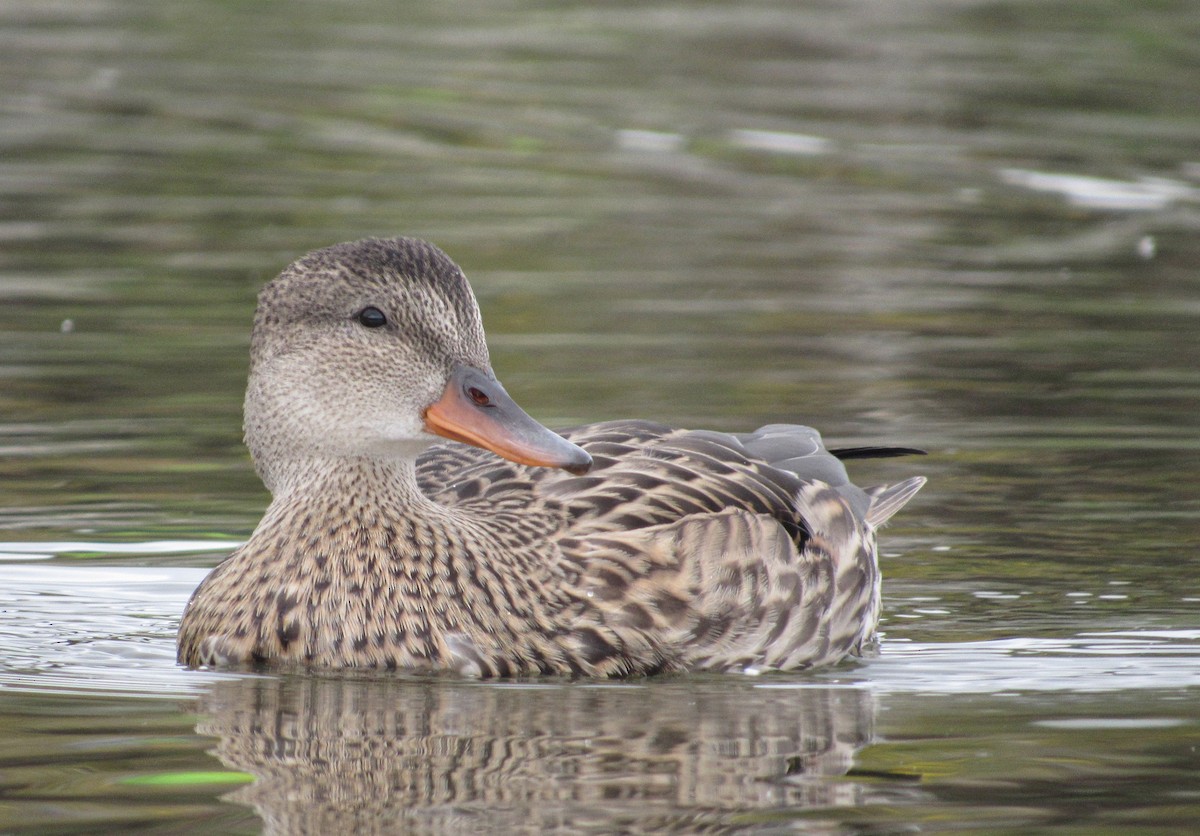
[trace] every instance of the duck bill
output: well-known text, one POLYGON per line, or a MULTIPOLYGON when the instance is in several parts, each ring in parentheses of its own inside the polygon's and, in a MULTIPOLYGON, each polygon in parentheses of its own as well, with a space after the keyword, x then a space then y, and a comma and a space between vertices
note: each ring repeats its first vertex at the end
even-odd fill
POLYGON ((514 462, 525 465, 561 468, 578 475, 587 472, 593 462, 590 455, 580 447, 568 441, 537 422, 521 409, 492 375, 470 366, 459 366, 453 372, 441 397, 425 410, 424 423, 427 430, 440 436, 486 449, 514 462))

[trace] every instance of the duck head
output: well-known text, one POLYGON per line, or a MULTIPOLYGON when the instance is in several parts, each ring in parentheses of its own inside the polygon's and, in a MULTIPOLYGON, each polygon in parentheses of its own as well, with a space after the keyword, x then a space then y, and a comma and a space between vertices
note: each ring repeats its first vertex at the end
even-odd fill
POLYGON ((582 474, 592 465, 588 453, 532 420, 509 396, 492 371, 478 307, 464 273, 437 247, 414 238, 360 240, 315 251, 293 263, 260 291, 251 340, 251 365, 245 404, 245 434, 255 465, 270 491, 276 492, 318 460, 401 458, 413 459, 439 436, 482 447, 520 464, 561 468, 582 474))

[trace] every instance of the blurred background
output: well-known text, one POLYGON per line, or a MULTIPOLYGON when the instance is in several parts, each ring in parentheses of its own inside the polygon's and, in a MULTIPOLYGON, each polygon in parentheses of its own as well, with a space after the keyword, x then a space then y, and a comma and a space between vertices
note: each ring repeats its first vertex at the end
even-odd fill
MULTIPOLYGON (((253 522, 258 488, 239 446, 239 412, 254 294, 261 283, 308 249, 370 235, 409 234, 433 239, 463 265, 479 293, 499 372, 531 410, 554 424, 635 415, 695 426, 750 427, 764 421, 803 420, 839 440, 919 443, 937 450, 1010 447, 980 468, 1039 464, 1040 472, 1011 483, 1016 499, 1069 500, 1049 487, 1047 468, 1081 461, 1102 467, 1115 494, 1132 469, 1163 476, 1183 458, 1196 465, 1198 185, 1200 178, 1200 76, 1185 71, 1199 48, 1187 4, 1052 3, 578 4, 186 3, 87 2, 7 5, 3 10, 3 121, 0 133, 1 430, 6 438, 5 523, 33 534, 61 533, 62 513, 90 513, 105 536, 229 512, 234 535, 253 522)), ((936 479, 929 493, 952 501, 970 487, 936 479)))
POLYGON ((1125 558, 1131 546, 1172 574, 1182 538, 1197 545, 1198 479, 1200 180, 1200 38, 1189 4, 962 2, 759 4, 385 4, 365 2, 7 4, 4 8, 0 142, 0 474, 0 524, 12 539, 141 538, 148 534, 245 536, 266 499, 240 445, 240 404, 255 291, 292 259, 315 247, 371 235, 411 234, 436 241, 464 267, 481 301, 499 375, 529 410, 552 425, 638 415, 687 426, 747 429, 772 420, 811 423, 836 442, 925 445, 935 457, 886 469, 887 477, 918 467, 934 478, 920 501, 895 524, 960 553, 941 569, 957 575, 965 558, 1056 555, 1054 574, 1125 558))
MULTIPOLYGON (((524 408, 552 426, 635 415, 686 426, 745 430, 781 420, 816 425, 831 443, 920 445, 930 457, 855 465, 864 484, 924 473, 931 482, 884 533, 885 655, 864 677, 878 684, 916 677, 929 687, 961 672, 968 690, 1003 691, 1003 682, 1103 685, 1119 670, 1149 687, 1197 688, 1200 516, 1200 16, 1189 0, 1134 4, 1096 0, 960 0, 654 3, 286 2, 0 1, 0 544, 10 565, 0 672, 36 691, 50 667, 81 678, 126 675, 132 663, 122 577, 105 584, 71 570, 87 567, 207 568, 255 525, 267 500, 241 444, 240 414, 254 297, 261 284, 307 250, 361 236, 407 234, 434 240, 464 268, 480 300, 497 373, 524 408), (1159 630, 1126 651, 1086 636, 1159 630), (74 642, 107 630, 113 641, 82 659, 74 642), (1137 669, 1086 661, 1110 652, 1138 657, 1137 669), (991 663, 971 670, 952 647, 972 647, 991 663)), ((176 684, 171 642, 178 612, 199 575, 167 576, 171 589, 139 610, 148 666, 176 684)))

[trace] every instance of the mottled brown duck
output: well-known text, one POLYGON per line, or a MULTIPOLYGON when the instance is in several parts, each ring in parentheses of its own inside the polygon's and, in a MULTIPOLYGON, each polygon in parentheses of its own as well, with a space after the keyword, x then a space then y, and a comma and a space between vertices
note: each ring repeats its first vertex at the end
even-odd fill
POLYGON ((851 484, 840 458, 911 451, 891 447, 827 451, 815 429, 773 424, 745 434, 684 430, 639 420, 598 423, 554 433, 533 420, 508 396, 492 371, 478 307, 463 272, 438 248, 419 240, 398 238, 342 244, 313 252, 288 267, 261 291, 253 329, 245 417, 245 441, 273 500, 250 538, 204 579, 185 608, 179 633, 178 660, 187 666, 339 668, 359 667, 454 671, 481 676, 565 675, 624 676, 669 671, 794 669, 837 661, 860 652, 875 634, 881 600, 875 533, 925 482, 921 477, 865 490, 851 484))

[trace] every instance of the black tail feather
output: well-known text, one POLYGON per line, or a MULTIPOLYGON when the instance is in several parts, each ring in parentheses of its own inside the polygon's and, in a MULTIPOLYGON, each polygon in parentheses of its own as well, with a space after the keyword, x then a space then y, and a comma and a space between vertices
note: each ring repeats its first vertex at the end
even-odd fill
POLYGON ((887 458, 911 455, 926 455, 927 451, 918 448, 874 446, 870 447, 860 447, 833 449, 827 451, 840 460, 868 458, 887 458))

